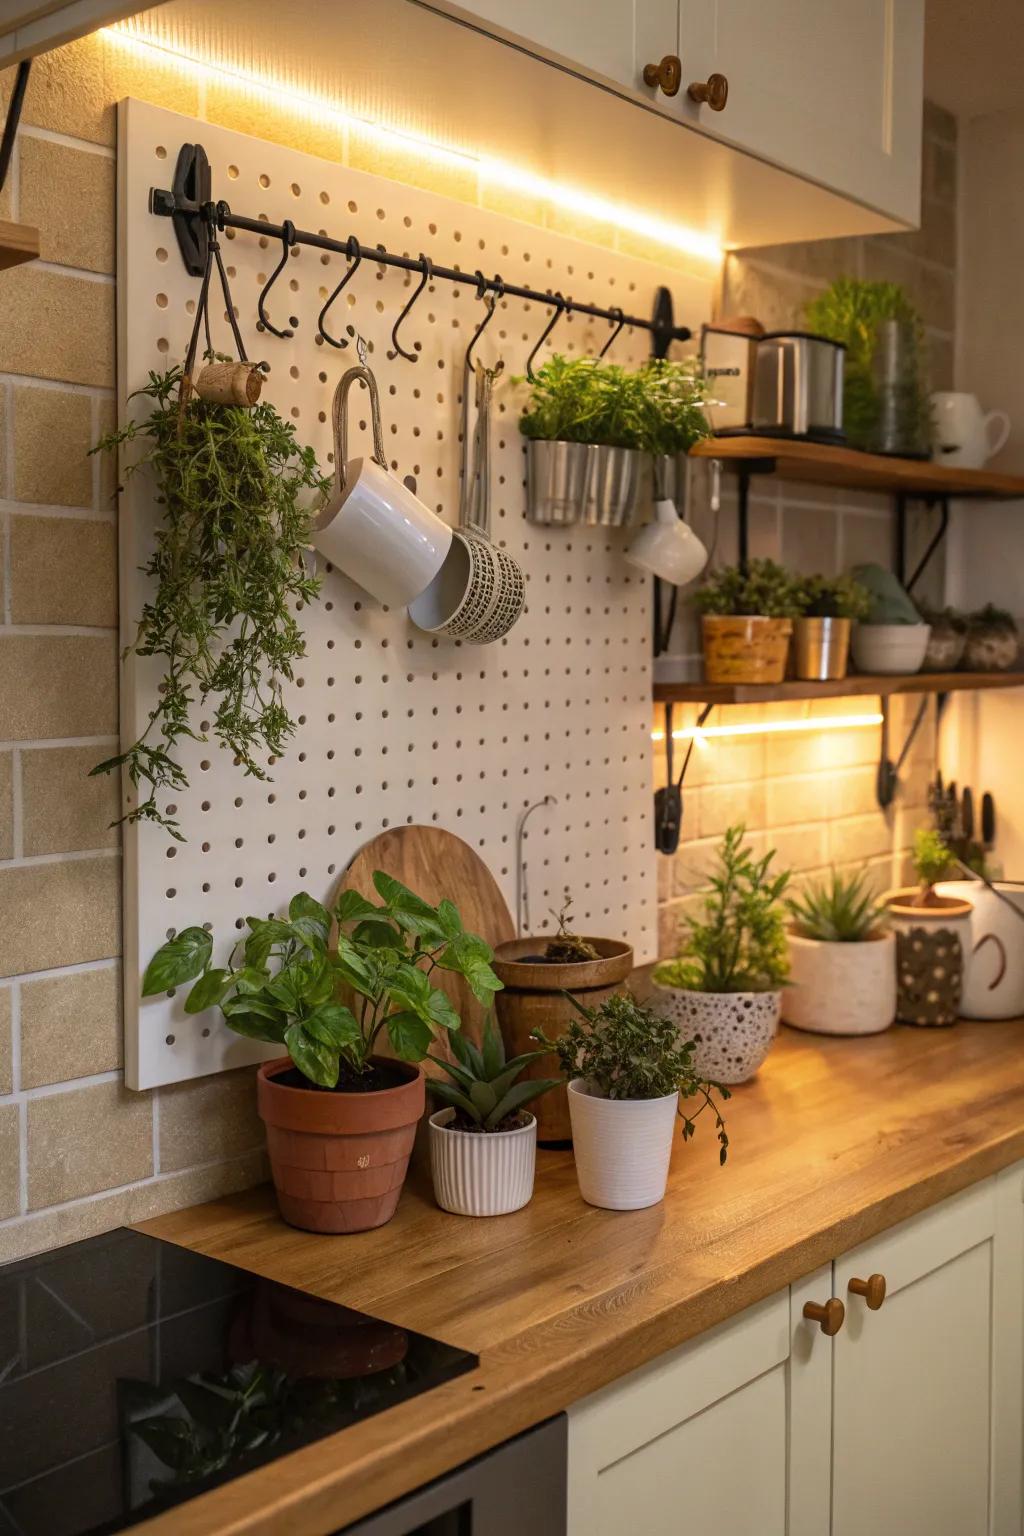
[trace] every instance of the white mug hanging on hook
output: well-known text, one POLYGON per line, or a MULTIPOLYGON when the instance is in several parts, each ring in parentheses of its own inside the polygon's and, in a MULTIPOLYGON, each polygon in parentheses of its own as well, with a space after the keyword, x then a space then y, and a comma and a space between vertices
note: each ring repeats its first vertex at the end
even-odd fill
POLYGON ((383 443, 378 392, 373 374, 364 364, 349 369, 340 380, 334 396, 333 415, 336 484, 334 493, 314 524, 311 537, 318 552, 383 604, 393 607, 408 606, 429 586, 443 565, 452 543, 452 530, 405 485, 389 473, 383 443), (374 449, 372 457, 347 458, 347 397, 352 385, 357 379, 369 388, 374 449))

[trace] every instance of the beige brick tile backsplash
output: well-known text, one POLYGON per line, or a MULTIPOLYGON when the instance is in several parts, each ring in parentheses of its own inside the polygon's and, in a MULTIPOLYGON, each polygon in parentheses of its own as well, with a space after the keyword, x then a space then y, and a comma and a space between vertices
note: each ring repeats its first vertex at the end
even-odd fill
POLYGON ((32 748, 21 753, 23 852, 25 856, 92 850, 119 846, 119 830, 113 824, 120 813, 119 780, 117 773, 90 776, 90 769, 110 751, 96 747, 32 748))
POLYGON ((115 219, 114 215, 115 163, 109 156, 36 137, 29 132, 20 138, 19 218, 40 229, 41 257, 46 261, 101 273, 113 273, 115 252, 115 219), (68 185, 76 189, 72 200, 66 194, 68 185))
POLYGON ((12 1032, 13 1022, 12 987, 0 987, 0 1096, 10 1095, 13 1088, 13 1047, 12 1032))
POLYGON ((21 865, 0 865, 0 978, 116 957, 120 952, 120 860, 114 855, 21 865))
POLYGON ((34 1088, 114 1070, 122 1066, 121 983, 120 966, 113 965, 21 982, 20 993, 21 1088, 34 1088))
POLYGON ((32 1098, 27 1104, 28 1206, 34 1210, 147 1178, 153 1171, 152 1120, 153 1108, 151 1095, 133 1093, 114 1080, 94 1085, 32 1098))
POLYGON ((170 1172, 201 1164, 231 1159, 263 1144, 262 1125, 256 1113, 255 1072, 251 1067, 165 1088, 160 1091, 159 1154, 161 1172, 170 1172))
MULTIPOLYGON (((14 1215, 20 1210, 21 1167, 19 1109, 16 1104, 0 1105, 0 1220, 14 1215)), ((0 1242, 3 1246, 4 1258, 8 1257, 6 1240, 0 1236, 0 1242)))
POLYGON ((0 371, 86 385, 112 387, 114 383, 114 284, 105 280, 74 277, 29 263, 4 273, 4 322, 0 329, 0 371))
POLYGON ((117 644, 115 634, 97 636, 0 633, 0 740, 10 741, 109 735, 117 731, 117 644))
POLYGON ((12 497, 19 502, 83 508, 91 507, 93 499, 93 470, 88 454, 92 444, 92 401, 87 394, 49 388, 16 385, 13 391, 14 429, 14 468, 12 497))
POLYGON ((0 860, 10 859, 14 853, 13 796, 13 754, 9 752, 0 752, 0 860))
POLYGON ((116 627, 118 611, 117 576, 117 529, 112 522, 74 518, 12 515, 10 522, 11 577, 11 615, 13 624, 38 625, 54 624, 112 629, 116 627))

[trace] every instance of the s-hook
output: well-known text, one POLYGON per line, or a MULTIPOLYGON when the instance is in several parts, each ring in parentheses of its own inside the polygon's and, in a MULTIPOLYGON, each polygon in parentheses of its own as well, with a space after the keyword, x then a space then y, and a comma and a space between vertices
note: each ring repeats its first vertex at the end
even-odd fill
POLYGON ((599 357, 604 358, 620 334, 626 323, 624 312, 619 308, 615 308, 611 311, 616 320, 615 327, 600 350, 599 357))
POLYGON ((565 298, 560 292, 556 292, 553 296, 555 304, 555 310, 529 355, 526 366, 526 377, 530 382, 534 382, 533 363, 540 349, 551 333, 563 313, 567 314, 571 313, 572 305, 571 300, 565 298))
POLYGON ((282 253, 279 261, 259 296, 257 330, 266 331, 281 339, 290 339, 294 334, 294 328, 298 323, 296 316, 290 316, 290 328, 279 329, 270 320, 265 307, 268 295, 287 263, 292 249, 296 242, 296 232, 294 224, 289 220, 285 220, 282 227, 282 253))
POLYGON ((319 335, 331 346, 340 349, 348 346, 348 338, 336 338, 326 331, 325 322, 326 315, 347 285, 355 275, 361 263, 362 255, 360 244, 356 236, 352 234, 347 241, 345 249, 346 258, 350 265, 324 304, 317 321, 319 335))
MULTIPOLYGON (((411 362, 418 361, 418 351, 408 352, 398 340, 398 333, 400 328, 431 278, 433 271, 433 264, 427 256, 421 253, 420 257, 421 277, 417 286, 400 313, 392 330, 392 351, 387 354, 389 359, 393 360, 399 356, 411 362)), ((415 343, 416 348, 422 344, 415 343)))
MULTIPOLYGON (((472 357, 473 351, 484 330, 493 317, 497 306, 504 295, 505 289, 502 279, 497 274, 493 280, 494 292, 488 293, 489 282, 478 269, 475 274, 477 281, 476 297, 484 301, 487 312, 472 336, 465 355, 465 365, 471 372, 475 372, 472 357)), ((504 365, 500 361, 495 371, 499 371, 504 365)))

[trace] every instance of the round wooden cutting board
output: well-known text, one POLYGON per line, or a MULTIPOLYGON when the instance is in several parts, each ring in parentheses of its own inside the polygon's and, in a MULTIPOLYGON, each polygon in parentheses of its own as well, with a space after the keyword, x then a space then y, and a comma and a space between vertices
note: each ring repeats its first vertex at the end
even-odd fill
MULTIPOLYGON (((371 876, 378 869, 397 879, 433 906, 447 897, 457 906, 465 929, 482 937, 492 948, 515 938, 515 926, 501 892, 490 870, 466 842, 446 830, 422 825, 408 825, 384 831, 362 847, 340 878, 334 900, 346 889, 355 889, 370 900, 379 901, 371 876)), ((444 990, 459 1013, 464 1033, 473 1041, 479 1043, 485 1012, 460 977, 437 968, 432 974, 432 982, 444 990)))

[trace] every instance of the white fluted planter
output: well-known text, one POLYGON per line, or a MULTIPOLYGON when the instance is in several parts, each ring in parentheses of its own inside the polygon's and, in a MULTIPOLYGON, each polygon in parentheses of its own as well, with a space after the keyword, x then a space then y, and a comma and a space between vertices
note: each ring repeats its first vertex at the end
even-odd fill
POLYGON ((581 1195, 586 1202, 605 1209, 626 1210, 649 1207, 664 1199, 678 1108, 678 1093, 649 1100, 611 1100, 590 1092, 584 1079, 573 1079, 568 1086, 568 1100, 572 1130, 574 1156, 581 1195))
POLYGON ((865 1036, 883 1031, 895 1021, 897 1002, 896 942, 894 933, 883 933, 858 942, 829 942, 814 940, 789 931, 790 983, 783 992, 782 1018, 785 1023, 801 1030, 840 1036, 865 1036))
POLYGON ((766 992, 708 993, 679 988, 658 987, 652 999, 651 1008, 676 1023, 683 1041, 696 1041, 693 1063, 700 1076, 729 1086, 746 1082, 755 1075, 765 1059, 776 1037, 781 1007, 781 990, 766 992))
POLYGON ((441 1208, 454 1214, 483 1217, 508 1214, 526 1205, 533 1195, 536 1155, 537 1123, 534 1115, 529 1115, 529 1124, 515 1130, 488 1132, 466 1132, 450 1128, 450 1122, 455 1116, 454 1108, 444 1108, 431 1115, 429 1121, 431 1161, 435 1198, 441 1208))

